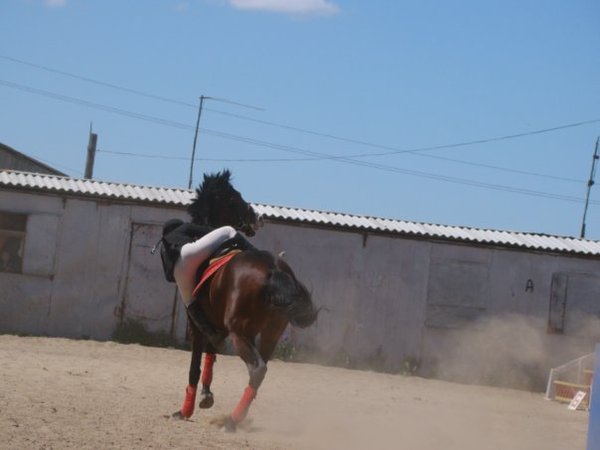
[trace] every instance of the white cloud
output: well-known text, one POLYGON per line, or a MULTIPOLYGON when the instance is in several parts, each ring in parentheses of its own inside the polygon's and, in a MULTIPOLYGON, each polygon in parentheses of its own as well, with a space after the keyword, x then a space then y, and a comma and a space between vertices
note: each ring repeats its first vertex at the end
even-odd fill
POLYGON ((179 1, 175 6, 175 11, 178 12, 182 13, 187 11, 188 10, 190 5, 189 2, 190 1, 179 1))
POLYGON ((242 10, 255 10, 301 15, 332 15, 339 12, 339 7, 335 4, 328 0, 228 0, 229 4, 235 8, 242 10))
POLYGON ((44 5, 51 8, 58 8, 66 6, 67 2, 67 0, 44 0, 44 5))

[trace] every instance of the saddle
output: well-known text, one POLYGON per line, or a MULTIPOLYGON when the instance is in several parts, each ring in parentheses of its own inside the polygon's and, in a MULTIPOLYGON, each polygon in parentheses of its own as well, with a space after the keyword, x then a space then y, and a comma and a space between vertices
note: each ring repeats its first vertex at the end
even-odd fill
POLYGON ((228 251, 224 253, 210 259, 207 266, 203 266, 201 271, 201 275, 199 281, 193 291, 193 296, 196 297, 205 282, 209 280, 218 270, 229 262, 234 256, 243 251, 240 249, 228 249, 228 251))

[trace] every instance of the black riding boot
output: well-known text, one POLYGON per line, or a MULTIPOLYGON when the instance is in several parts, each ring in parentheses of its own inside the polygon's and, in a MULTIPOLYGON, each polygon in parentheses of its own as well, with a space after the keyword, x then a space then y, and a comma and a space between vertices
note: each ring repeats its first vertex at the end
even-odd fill
POLYGON ((221 347, 226 336, 225 333, 219 331, 210 323, 203 310, 198 300, 194 300, 187 308, 187 313, 189 318, 200 332, 207 338, 212 346, 217 350, 221 347))
POLYGON ((251 244, 241 233, 237 232, 235 236, 231 238, 224 242, 220 247, 221 248, 238 249, 243 251, 257 248, 251 244))

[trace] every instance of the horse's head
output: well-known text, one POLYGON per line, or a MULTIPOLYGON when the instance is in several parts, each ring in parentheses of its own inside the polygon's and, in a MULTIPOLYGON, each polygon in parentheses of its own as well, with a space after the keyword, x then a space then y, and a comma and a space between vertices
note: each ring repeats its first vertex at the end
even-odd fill
POLYGON ((231 185, 231 172, 226 169, 221 172, 210 174, 205 174, 203 181, 196 190, 196 197, 188 207, 188 212, 192 218, 193 223, 217 227, 229 225, 249 236, 254 236, 256 228, 262 225, 262 220, 257 215, 251 206, 246 202, 238 191, 231 185))

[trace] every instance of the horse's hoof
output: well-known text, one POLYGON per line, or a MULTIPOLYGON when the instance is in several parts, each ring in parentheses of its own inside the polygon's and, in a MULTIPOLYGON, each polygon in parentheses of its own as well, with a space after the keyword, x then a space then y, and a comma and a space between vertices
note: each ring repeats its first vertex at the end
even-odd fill
POLYGON ((226 432, 232 432, 230 433, 236 432, 237 425, 236 424, 230 416, 227 416, 224 421, 223 427, 226 432))
POLYGON ((207 409, 212 407, 214 404, 214 398, 212 392, 208 391, 210 392, 202 392, 201 395, 201 399, 199 403, 199 408, 203 409, 207 409))
POLYGON ((225 427, 225 422, 229 416, 223 415, 219 415, 209 420, 209 423, 213 426, 220 429, 224 429, 225 427))
POLYGON ((181 411, 180 410, 173 413, 171 417, 174 419, 184 420, 188 419, 187 417, 183 415, 181 411))

